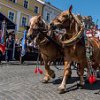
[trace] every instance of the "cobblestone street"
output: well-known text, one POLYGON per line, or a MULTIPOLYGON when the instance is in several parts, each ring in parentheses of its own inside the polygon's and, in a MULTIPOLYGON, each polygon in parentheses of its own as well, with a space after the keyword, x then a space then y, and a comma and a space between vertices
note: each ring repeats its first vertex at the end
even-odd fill
MULTIPOLYGON (((76 71, 73 70, 72 78, 70 79, 69 80, 66 87, 66 92, 63 94, 59 94, 57 91, 57 89, 61 81, 59 77, 61 77, 62 73, 62 70, 59 70, 59 71, 54 67, 52 67, 55 71, 57 75, 56 74, 56 79, 51 80, 48 84, 44 84, 40 82, 42 79, 44 75, 36 74, 33 71, 35 67, 32 62, 26 62, 22 65, 19 64, 19 62, 12 62, 9 64, 5 64, 5 62, 4 61, 2 65, 0 65, 0 100, 100 100, 100 95, 98 94, 96 94, 100 88, 100 80, 98 79, 97 83, 96 83, 92 86, 87 83, 85 87, 85 89, 77 89, 77 85, 76 87, 77 81, 78 79, 77 78, 76 71)), ((43 69, 44 69, 42 65, 41 67, 43 69)))

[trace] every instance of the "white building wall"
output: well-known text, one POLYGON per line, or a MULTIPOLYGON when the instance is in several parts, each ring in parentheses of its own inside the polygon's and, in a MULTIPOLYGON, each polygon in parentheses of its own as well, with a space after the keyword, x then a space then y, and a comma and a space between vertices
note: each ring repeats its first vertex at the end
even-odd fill
POLYGON ((45 3, 43 10, 43 16, 44 20, 48 23, 52 22, 51 21, 52 20, 58 15, 61 13, 61 9, 60 11, 59 9, 55 7, 50 4, 45 3), (50 15, 50 21, 49 21, 45 20, 47 19, 47 13, 51 14, 50 15))

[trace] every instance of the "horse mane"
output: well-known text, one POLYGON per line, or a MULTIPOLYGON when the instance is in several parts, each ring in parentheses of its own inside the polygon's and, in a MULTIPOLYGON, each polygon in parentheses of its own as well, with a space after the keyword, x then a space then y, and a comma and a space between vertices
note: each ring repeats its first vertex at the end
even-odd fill
POLYGON ((79 18, 80 15, 78 15, 72 14, 76 21, 79 25, 82 25, 82 23, 80 19, 79 18))

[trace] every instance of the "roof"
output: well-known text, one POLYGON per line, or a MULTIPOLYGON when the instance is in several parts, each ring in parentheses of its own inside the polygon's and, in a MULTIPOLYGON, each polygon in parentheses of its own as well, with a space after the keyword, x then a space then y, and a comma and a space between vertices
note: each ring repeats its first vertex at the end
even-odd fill
POLYGON ((37 0, 39 3, 44 4, 44 1, 41 0, 37 0))
POLYGON ((7 24, 7 29, 15 29, 16 25, 15 23, 14 23, 10 20, 3 14, 0 12, 0 28, 1 30, 2 21, 5 20, 6 20, 7 24))

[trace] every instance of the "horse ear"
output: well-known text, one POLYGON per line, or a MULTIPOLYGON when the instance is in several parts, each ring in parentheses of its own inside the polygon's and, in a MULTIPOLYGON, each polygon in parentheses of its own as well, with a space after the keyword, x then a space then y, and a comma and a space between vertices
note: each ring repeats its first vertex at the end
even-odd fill
POLYGON ((42 15, 38 15, 38 16, 39 21, 42 17, 42 15))
POLYGON ((69 12, 71 13, 73 8, 72 4, 69 8, 69 12))

